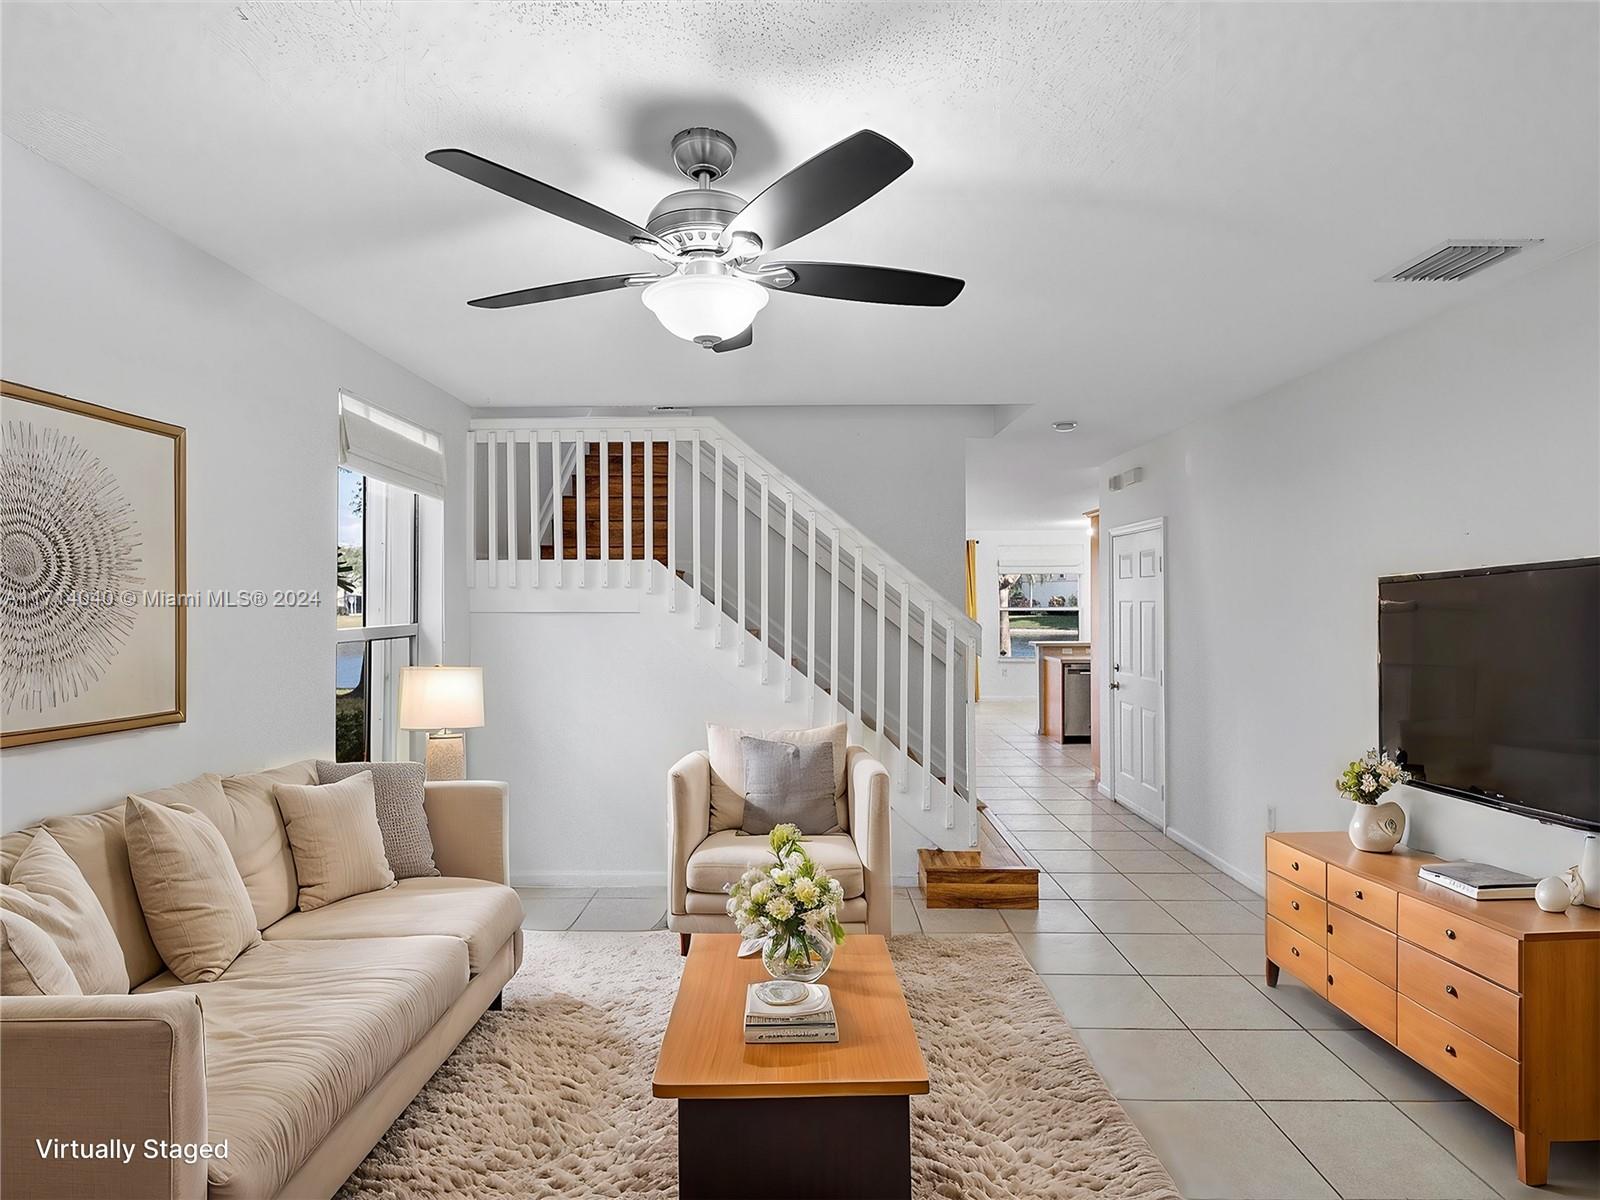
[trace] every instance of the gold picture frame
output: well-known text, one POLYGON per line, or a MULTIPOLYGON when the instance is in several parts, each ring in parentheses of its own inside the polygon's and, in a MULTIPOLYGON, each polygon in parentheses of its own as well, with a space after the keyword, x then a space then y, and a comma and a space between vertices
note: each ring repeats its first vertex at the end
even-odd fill
POLYGON ((186 433, 182 427, 7 381, 0 381, 0 418, 5 474, 0 509, 7 546, 0 547, 0 613, 7 675, 0 683, 0 749, 186 721, 187 586, 186 565, 186 433))

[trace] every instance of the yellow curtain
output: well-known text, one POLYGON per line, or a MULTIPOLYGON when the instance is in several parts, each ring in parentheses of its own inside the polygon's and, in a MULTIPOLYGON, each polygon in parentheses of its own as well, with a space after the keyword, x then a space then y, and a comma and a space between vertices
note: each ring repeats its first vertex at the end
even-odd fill
MULTIPOLYGON (((966 615, 975 622, 978 618, 978 599, 976 569, 976 549, 979 542, 970 538, 966 542, 966 615)), ((974 701, 980 698, 979 676, 981 669, 981 660, 974 663, 974 701)))

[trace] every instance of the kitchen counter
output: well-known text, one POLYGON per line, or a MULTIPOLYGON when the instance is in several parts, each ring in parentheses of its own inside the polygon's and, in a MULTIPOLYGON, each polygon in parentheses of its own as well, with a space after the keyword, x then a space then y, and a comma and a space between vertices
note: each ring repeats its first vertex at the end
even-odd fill
POLYGON ((1091 642, 1062 639, 1036 642, 1035 647, 1038 663, 1038 730, 1040 735, 1056 741, 1089 741, 1088 728, 1069 736, 1065 730, 1064 693, 1064 671, 1067 666, 1089 663, 1091 654, 1091 642))

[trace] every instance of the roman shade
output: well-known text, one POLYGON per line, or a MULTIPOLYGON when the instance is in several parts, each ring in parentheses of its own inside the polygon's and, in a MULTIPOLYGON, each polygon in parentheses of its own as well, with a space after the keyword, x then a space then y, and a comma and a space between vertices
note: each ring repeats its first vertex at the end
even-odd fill
POLYGON ((443 500, 445 492, 445 459, 438 435, 375 407, 345 392, 340 392, 340 464, 364 475, 428 496, 443 500))

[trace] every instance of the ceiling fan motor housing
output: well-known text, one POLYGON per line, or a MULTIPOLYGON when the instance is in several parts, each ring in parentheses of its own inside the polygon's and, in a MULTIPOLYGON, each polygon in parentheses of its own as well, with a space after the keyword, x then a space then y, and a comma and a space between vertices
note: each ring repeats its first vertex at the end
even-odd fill
POLYGON ((711 186, 681 190, 668 195, 654 206, 646 223, 649 232, 678 251, 691 251, 697 249, 715 252, 722 231, 745 206, 745 200, 731 193, 711 186))

